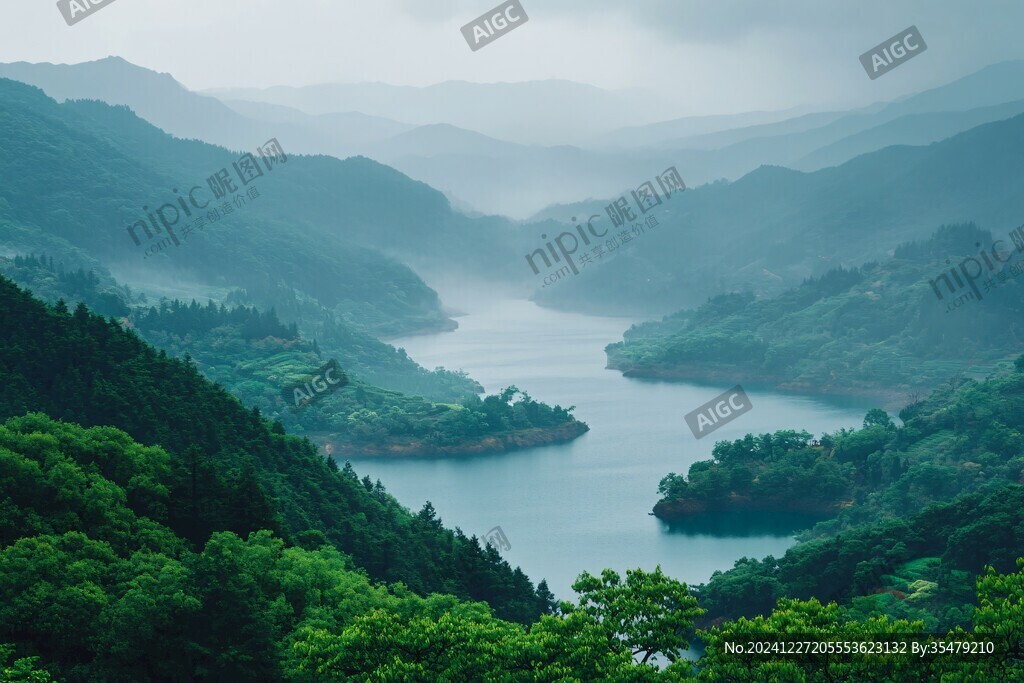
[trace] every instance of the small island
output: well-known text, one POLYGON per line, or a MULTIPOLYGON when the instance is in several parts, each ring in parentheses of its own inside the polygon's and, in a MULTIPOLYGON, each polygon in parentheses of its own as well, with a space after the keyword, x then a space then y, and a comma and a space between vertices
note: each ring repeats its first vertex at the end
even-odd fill
POLYGON ((574 406, 564 408, 535 401, 524 391, 512 386, 482 399, 473 394, 456 404, 436 404, 417 398, 385 396, 390 393, 373 387, 357 386, 353 390, 344 389, 327 399, 315 420, 332 428, 305 433, 328 454, 338 458, 353 456, 455 456, 493 453, 568 442, 589 431, 589 426, 573 417, 574 406))
POLYGON ((809 432, 786 430, 758 436, 748 435, 732 442, 718 442, 713 449, 713 460, 692 463, 687 476, 670 473, 661 480, 658 492, 663 496, 654 507, 653 514, 666 521, 681 521, 712 514, 742 512, 769 513, 795 513, 827 517, 851 503, 853 466, 836 458, 831 438, 826 435, 820 441, 812 440, 809 432))

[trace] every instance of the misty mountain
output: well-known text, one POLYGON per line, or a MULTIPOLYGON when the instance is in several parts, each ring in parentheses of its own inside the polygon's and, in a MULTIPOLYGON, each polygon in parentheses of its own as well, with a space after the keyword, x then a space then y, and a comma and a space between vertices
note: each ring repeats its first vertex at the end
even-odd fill
MULTIPOLYGON (((1020 103, 1024 90, 1024 62, 1009 62, 989 67, 957 81, 893 103, 877 104, 850 112, 821 112, 797 116, 783 121, 647 144, 643 140, 655 140, 671 131, 693 130, 743 120, 745 116, 684 119, 619 131, 605 141, 618 140, 618 148, 540 147, 516 146, 445 127, 419 128, 369 147, 367 154, 482 210, 493 211, 516 218, 553 218, 564 221, 570 214, 556 205, 589 197, 612 197, 675 164, 691 187, 720 179, 734 180, 765 164, 812 170, 843 162, 893 144, 925 144, 940 140, 986 122, 1004 119, 1024 111, 1020 103), (534 214, 532 209, 552 204, 552 210, 534 214), (514 198, 506 191, 509 186, 520 188, 514 198), (970 104, 999 103, 971 110, 970 104), (981 90, 988 95, 974 97, 981 90)), ((747 118, 770 116, 756 112, 747 118)))
POLYGON ((543 81, 481 84, 462 81, 449 81, 425 87, 397 86, 380 83, 330 84, 300 87, 281 86, 264 89, 232 88, 205 91, 224 100, 248 100, 288 106, 313 114, 352 111, 420 125, 446 123, 500 139, 526 144, 577 144, 618 127, 657 120, 665 107, 656 92, 623 91, 611 92, 592 86, 569 81, 552 79, 543 81))
POLYGON ((6 251, 51 254, 71 264, 82 261, 82 253, 101 262, 127 284, 175 281, 213 288, 246 290, 256 303, 298 316, 321 306, 343 317, 349 317, 379 335, 450 326, 435 294, 408 268, 380 252, 413 252, 427 259, 444 253, 443 240, 473 233, 477 240, 464 245, 463 254, 472 254, 475 246, 490 250, 486 229, 451 212, 441 194, 361 157, 343 161, 327 157, 290 157, 252 182, 259 195, 247 197, 245 188, 214 203, 208 180, 223 170, 228 174, 239 155, 210 145, 173 139, 123 108, 92 102, 69 102, 59 105, 34 88, 6 79, 0 85, 3 120, 0 209, 6 251), (199 188, 196 197, 210 221, 189 234, 184 220, 177 227, 174 246, 152 213, 162 210, 173 228, 179 189, 199 188), (216 222, 210 218, 214 206, 224 212, 216 222), (402 196, 400 205, 387 199, 402 196))
POLYGON ((417 126, 354 111, 310 115, 288 106, 229 99, 226 105, 211 97, 189 91, 170 76, 138 67, 116 57, 76 65, 18 64, 0 65, 0 74, 41 88, 53 99, 96 99, 115 105, 126 105, 158 128, 178 137, 196 139, 234 149, 249 149, 256 142, 276 137, 294 153, 328 154, 342 158, 361 155, 389 165, 448 194, 458 204, 468 209, 523 218, 547 205, 571 197, 601 196, 615 191, 653 166, 665 166, 663 158, 651 163, 649 152, 625 153, 592 152, 566 146, 552 148, 509 142, 444 123, 417 126), (508 192, 509 182, 524 188, 515 198, 508 192))
MULTIPOLYGON (((972 222, 996 234, 1020 224, 1024 213, 1024 174, 1019 161, 1024 151, 1024 114, 1008 120, 986 124, 925 147, 894 146, 858 157, 841 165, 810 173, 765 166, 732 183, 718 183, 685 191, 651 210, 661 225, 590 267, 538 291, 537 300, 547 305, 604 312, 645 310, 663 312, 698 305, 709 297, 723 292, 748 290, 759 296, 776 294, 838 266, 851 267, 882 258, 901 242, 925 238, 937 225, 972 222)), ((604 201, 560 207, 570 215, 601 215, 598 231, 611 228, 604 201)))
POLYGON ((844 138, 836 142, 818 149, 792 164, 795 169, 812 170, 839 164, 861 154, 897 144, 912 145, 924 145, 944 139, 957 133, 982 124, 1009 118, 1024 112, 1024 99, 997 105, 964 111, 956 111, 910 114, 844 138))
POLYGON ((884 105, 874 105, 833 118, 835 113, 812 114, 795 119, 700 137, 665 141, 656 148, 660 151, 671 150, 687 173, 693 185, 721 178, 734 179, 762 165, 776 165, 813 170, 827 164, 834 165, 891 144, 921 144, 941 139, 988 121, 1010 117, 1022 111, 1016 104, 971 116, 958 116, 953 113, 1016 102, 1024 99, 1024 61, 1009 61, 987 67, 951 83, 884 105), (906 117, 943 112, 951 115, 929 121, 913 118, 871 135, 860 134, 906 117), (829 150, 816 154, 822 147, 829 150))
MULTIPOLYGON (((351 110, 312 115, 286 105, 229 99, 230 107, 184 88, 170 77, 113 58, 72 66, 16 64, 0 66, 0 71, 44 88, 55 99, 88 97, 131 106, 138 114, 172 134, 240 149, 248 148, 254 139, 280 138, 295 152, 367 157, 393 167, 444 192, 455 203, 466 210, 501 214, 524 220, 545 206, 613 195, 674 164, 692 187, 721 178, 736 179, 765 163, 811 170, 892 144, 918 144, 942 138, 988 120, 1020 113, 1015 104, 963 115, 964 102, 1009 102, 1021 99, 1022 63, 1009 62, 988 68, 950 84, 889 104, 880 104, 847 113, 831 112, 804 114, 780 121, 697 135, 644 146, 642 142, 681 132, 693 133, 783 116, 785 112, 690 118, 625 129, 613 138, 619 148, 591 149, 563 145, 546 147, 509 142, 447 122, 422 125, 351 110), (901 117, 920 113, 937 114, 928 107, 949 108, 949 115, 900 121, 901 117), (515 195, 508 192, 510 185, 520 189, 515 195)), ((265 96, 303 105, 318 91, 303 88, 260 91, 265 96)), ((354 105, 381 110, 384 91, 400 98, 422 89, 369 89, 368 101, 354 105)), ((357 90, 322 86, 340 106, 348 106, 339 93, 357 90)), ((260 93, 230 91, 229 95, 256 96, 260 93)), ((565 221, 567 216, 556 210, 554 218, 565 221)))
POLYGON ((379 117, 370 116, 359 112, 336 112, 314 116, 290 107, 263 103, 238 100, 229 100, 224 102, 228 107, 247 118, 259 121, 290 124, 306 129, 318 131, 326 136, 326 140, 339 145, 338 149, 320 149, 314 151, 331 152, 338 156, 347 156, 351 154, 361 154, 365 145, 387 139, 415 128, 413 125, 379 117))
POLYGON ((85 99, 99 100, 112 105, 127 105, 139 116, 176 137, 212 142, 234 149, 250 148, 256 139, 265 140, 272 136, 288 137, 280 127, 248 119, 238 114, 213 97, 203 96, 188 90, 170 75, 139 67, 117 56, 73 65, 20 62, 0 65, 0 76, 35 86, 57 101, 85 99))
POLYGON ((672 142, 673 146, 699 149, 721 147, 764 134, 770 129, 775 134, 786 132, 797 132, 824 125, 841 117, 848 112, 805 112, 803 107, 774 112, 751 112, 731 115, 691 116, 648 124, 623 127, 591 142, 593 147, 656 146, 672 142))

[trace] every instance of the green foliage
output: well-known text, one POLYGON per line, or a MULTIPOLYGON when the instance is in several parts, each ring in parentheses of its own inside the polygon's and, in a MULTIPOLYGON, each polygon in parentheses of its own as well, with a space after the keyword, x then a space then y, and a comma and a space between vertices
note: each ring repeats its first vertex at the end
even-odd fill
POLYGON ((690 648, 687 639, 693 627, 694 621, 704 613, 684 584, 666 577, 658 566, 652 574, 639 570, 627 571, 625 583, 616 572, 606 569, 599 578, 584 572, 573 585, 573 590, 580 594, 579 609, 602 624, 634 657, 642 655, 641 663, 653 662, 658 654, 663 654, 671 663, 679 658, 680 650, 690 648))
POLYGON ((1010 484, 987 495, 970 493, 948 503, 934 505, 904 520, 889 520, 846 530, 833 537, 801 543, 787 551, 783 557, 740 561, 733 570, 715 573, 707 584, 695 590, 710 619, 767 614, 777 599, 786 598, 853 601, 854 609, 862 616, 877 614, 912 616, 946 629, 963 623, 963 611, 971 599, 964 589, 967 576, 981 572, 987 563, 1004 572, 1011 569, 1024 544, 1024 486, 1010 484), (893 597, 912 609, 908 611, 889 602, 853 600, 868 595, 894 590, 893 597), (922 564, 906 563, 926 558, 932 566, 922 575, 922 564), (920 592, 916 599, 906 602, 906 593, 920 592), (999 533, 973 537, 980 530, 999 533), (899 577, 910 568, 909 576, 901 582, 899 577), (929 589, 925 584, 933 581, 937 587, 929 589))
POLYGON ((809 445, 810 433, 787 430, 759 436, 748 435, 743 439, 732 442, 718 442, 712 451, 713 460, 693 463, 686 477, 671 473, 660 481, 659 490, 663 497, 655 508, 655 514, 669 519, 705 512, 719 512, 733 510, 756 510, 765 511, 788 510, 817 512, 834 510, 850 496, 853 468, 834 457, 825 448, 809 445))
POLYGON ((807 433, 785 432, 717 443, 711 461, 693 463, 686 478, 671 472, 660 482, 656 514, 671 519, 690 519, 699 528, 702 513, 736 510, 773 511, 814 511, 834 517, 803 533, 804 543, 793 548, 781 559, 741 560, 732 571, 716 573, 698 592, 711 618, 765 614, 781 596, 845 600, 863 617, 878 615, 924 621, 931 629, 964 626, 970 616, 970 577, 991 563, 1005 571, 1024 545, 1024 528, 1020 511, 1012 506, 1024 504, 1019 483, 1024 479, 1024 381, 1018 372, 981 382, 953 382, 902 413, 905 424, 898 428, 883 410, 868 411, 862 428, 823 435, 819 446, 807 445, 807 433))
POLYGON ((311 345, 301 340, 294 326, 286 328, 278 322, 273 310, 264 315, 254 309, 217 307, 211 302, 204 308, 193 301, 188 307, 175 300, 136 316, 135 328, 150 342, 177 355, 187 354, 204 374, 224 386, 245 403, 258 406, 266 418, 279 421, 290 433, 319 433, 333 444, 336 458, 352 453, 427 453, 469 448, 495 437, 527 438, 529 432, 537 432, 534 438, 566 440, 585 432, 587 426, 574 420, 569 409, 539 403, 514 387, 482 400, 474 394, 465 395, 458 404, 436 403, 375 387, 357 379, 346 388, 318 399, 314 404, 298 412, 282 395, 281 388, 305 381, 321 362, 311 345))
MULTIPOLYGON (((769 680, 1013 681, 1021 678, 1024 566, 1014 575, 1002 574, 1024 542, 1024 485, 931 507, 913 519, 854 530, 796 547, 780 560, 741 561, 743 572, 718 575, 697 596, 659 570, 579 576, 579 604, 561 603, 558 615, 544 615, 554 601, 543 582, 536 591, 521 572, 511 570, 494 550, 445 529, 430 504, 413 516, 368 479, 360 481, 351 467, 332 468, 304 441, 293 438, 200 377, 193 365, 157 354, 130 333, 79 308, 46 308, 0 279, 0 364, 10 385, 0 389, 0 415, 25 406, 93 424, 102 416, 116 426, 82 426, 36 413, 7 418, 0 435, 0 681, 162 681, 239 680, 563 683, 630 683, 769 680), (821 641, 843 633, 864 636, 921 630, 922 622, 876 616, 817 601, 886 582, 906 587, 921 605, 932 600, 960 562, 976 566, 983 553, 969 550, 965 519, 989 542, 983 557, 994 565, 978 581, 979 604, 972 621, 976 635, 999 641, 999 657, 969 662, 920 660, 734 662, 723 655, 722 640, 734 633, 800 633, 821 641), (705 614, 698 597, 719 621, 700 634, 707 652, 694 663, 683 660, 695 622, 705 614), (739 605, 728 601, 767 601, 766 616, 722 624, 720 614, 739 605), (661 671, 652 664, 658 654, 674 663, 661 671), (998 529, 1011 535, 992 541, 998 529)), ((734 466, 757 454, 777 459, 803 447, 805 433, 782 432, 718 449, 720 463, 734 466)), ((484 406, 483 413, 514 421, 538 419, 528 397, 511 386, 484 406)))
MULTIPOLYGON (((750 619, 743 618, 697 632, 707 649, 698 663, 696 679, 702 681, 797 681, 811 683, 834 681, 891 681, 897 683, 916 683, 920 681, 967 682, 1024 681, 1024 559, 1020 559, 1017 573, 1001 574, 989 567, 977 582, 978 607, 973 610, 973 630, 930 628, 921 620, 858 616, 855 610, 847 610, 834 603, 823 604, 815 599, 803 600, 781 599, 770 613, 750 619), (994 645, 994 653, 964 658, 949 654, 923 658, 917 654, 796 657, 792 655, 761 656, 727 652, 726 642, 745 644, 752 641, 775 642, 787 638, 791 641, 816 642, 883 642, 915 637, 929 636, 942 642, 960 641, 971 638, 994 645)), ((904 569, 915 570, 914 564, 907 564, 904 569)), ((672 667, 690 672, 677 664, 672 667)))
POLYGON ((296 323, 286 326, 279 322, 274 310, 261 313, 246 304, 254 300, 241 290, 231 291, 224 300, 236 304, 230 311, 226 307, 161 299, 159 307, 147 306, 147 297, 119 284, 100 266, 67 274, 61 262, 54 266, 53 256, 0 258, 0 272, 52 305, 61 300, 72 307, 81 301, 99 315, 119 317, 125 326, 134 326, 147 341, 177 357, 188 353, 200 363, 202 372, 232 389, 233 393, 247 392, 243 400, 251 404, 268 404, 277 396, 276 387, 251 386, 246 380, 260 381, 267 377, 249 377, 265 366, 270 376, 278 372, 276 356, 284 354, 287 359, 303 351, 301 358, 292 359, 298 369, 309 363, 317 366, 323 353, 338 360, 349 372, 383 388, 444 401, 456 401, 469 394, 478 393, 483 389, 465 374, 438 368, 429 372, 412 361, 404 351, 385 344, 329 310, 309 303, 300 310, 288 310, 288 314, 304 321, 303 330, 312 341, 299 341, 296 323))
POLYGON ((820 682, 839 680, 858 681, 914 681, 924 667, 920 662, 908 657, 898 658, 868 657, 844 659, 824 656, 810 657, 805 660, 782 656, 766 658, 746 653, 739 655, 727 653, 725 643, 770 642, 787 636, 804 641, 825 642, 830 641, 884 640, 887 636, 920 634, 924 628, 922 623, 879 619, 857 621, 845 619, 841 609, 834 602, 824 605, 815 600, 802 601, 783 599, 768 616, 740 620, 699 632, 706 645, 705 656, 701 659, 699 681, 761 681, 766 680, 820 682))
POLYGON ((0 644, 0 682, 7 683, 49 683, 52 679, 47 671, 37 669, 39 657, 33 657, 14 659, 15 646, 8 644, 0 644))
POLYGON ((772 298, 756 298, 750 294, 725 294, 711 299, 700 307, 630 328, 621 342, 607 346, 610 366, 634 375, 713 380, 723 375, 808 392, 873 394, 890 398, 905 392, 935 388, 959 371, 979 375, 990 371, 998 363, 1020 354, 1017 341, 1024 332, 1024 281, 1011 277, 978 300, 946 313, 948 304, 955 296, 943 290, 944 300, 938 300, 930 282, 950 267, 943 264, 954 254, 977 255, 975 244, 991 245, 992 235, 969 224, 941 227, 929 241, 900 246, 890 260, 853 269, 837 268, 772 298))
MULTIPOLYGON (((333 468, 307 440, 287 436, 263 419, 258 409, 249 410, 227 392, 203 378, 193 364, 168 358, 116 324, 93 315, 81 304, 72 314, 59 305, 50 310, 4 279, 0 279, 0 367, 8 369, 0 386, 0 419, 35 411, 87 426, 115 424, 139 444, 158 445, 169 455, 169 471, 157 481, 126 482, 124 495, 100 486, 92 496, 102 499, 68 515, 96 514, 119 495, 139 497, 138 513, 165 524, 194 544, 203 544, 213 530, 231 530, 243 536, 256 529, 278 530, 286 539, 310 529, 322 533, 330 544, 354 557, 373 579, 404 583, 420 595, 443 590, 464 598, 488 601, 502 617, 525 622, 537 617, 547 605, 526 576, 464 534, 422 523, 379 486, 365 487, 351 468, 333 468)), ((8 423, 8 429, 58 434, 63 430, 39 415, 8 423)), ((19 479, 59 481, 58 476, 36 471, 39 464, 18 462, 19 479)), ((31 517, 17 521, 16 530, 43 531, 31 517)), ((113 543, 125 533, 120 520, 106 532, 113 543)))

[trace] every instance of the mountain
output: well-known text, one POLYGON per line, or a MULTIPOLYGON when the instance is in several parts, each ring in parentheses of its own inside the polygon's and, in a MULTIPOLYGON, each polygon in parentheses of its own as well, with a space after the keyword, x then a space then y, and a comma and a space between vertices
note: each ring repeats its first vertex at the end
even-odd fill
MULTIPOLYGON (((620 135, 634 151, 645 151, 678 166, 691 187, 721 179, 735 180, 763 165, 775 165, 809 171, 845 162, 859 155, 897 144, 925 144, 940 140, 987 122, 1009 118, 1024 111, 1020 103, 1024 96, 1024 61, 1008 61, 989 66, 953 82, 889 103, 880 103, 847 112, 814 112, 753 125, 744 122, 744 116, 736 116, 737 126, 709 132, 697 132, 701 120, 682 119, 624 129, 620 135)), ((551 210, 534 215, 534 219, 551 216, 551 210)))
MULTIPOLYGON (((350 309, 367 328, 388 335, 452 326, 440 313, 437 298, 398 258, 425 269, 441 269, 457 259, 474 272, 491 274, 509 270, 508 250, 513 234, 511 224, 495 219, 472 220, 452 211, 443 195, 392 170, 363 158, 289 157, 256 180, 259 198, 241 197, 250 204, 221 218, 216 229, 196 229, 187 245, 149 256, 126 229, 163 205, 170 221, 175 209, 175 189, 196 187, 199 203, 213 200, 207 185, 219 171, 245 192, 232 166, 241 156, 207 144, 173 139, 125 110, 93 102, 68 102, 60 106, 30 87, 2 80, 4 110, 10 113, 3 143, 5 151, 26 150, 0 163, 9 220, 25 225, 4 242, 23 246, 22 253, 67 251, 70 245, 103 260, 123 282, 181 279, 247 290, 264 307, 276 306, 282 315, 307 304, 287 292, 300 290, 339 315, 350 309), (59 171, 34 196, 35 180, 52 161, 44 140, 70 138, 59 171), (112 190, 81 195, 88 187, 71 179, 83 174, 108 178, 112 190), (73 205, 75 210, 69 219, 52 207, 73 205), (186 249, 188 258, 174 258, 186 249)), ((261 139, 249 147, 254 158, 261 139)))
POLYGON ((797 132, 822 126, 843 116, 849 112, 806 112, 804 107, 774 112, 749 112, 740 114, 687 117, 643 125, 629 126, 614 130, 590 146, 627 146, 656 147, 671 143, 673 147, 680 147, 692 149, 711 149, 726 146, 751 137, 797 132))
MULTIPOLYGON (((397 107, 395 119, 355 111, 333 110, 311 115, 292 106, 240 99, 218 99, 189 91, 167 74, 159 74, 113 57, 93 62, 71 65, 15 63, 0 66, 0 74, 39 87, 54 99, 96 99, 115 105, 126 105, 155 126, 177 137, 200 140, 232 149, 250 149, 256 141, 277 137, 293 153, 328 154, 342 158, 362 155, 388 165, 441 190, 470 209, 522 218, 546 205, 570 197, 596 196, 615 191, 651 166, 648 153, 590 151, 563 145, 549 147, 511 142, 456 125, 446 120, 402 123, 409 111, 424 111, 409 104, 397 107), (523 190, 513 199, 506 189, 512 180, 523 190)), ((429 98, 433 108, 448 111, 449 101, 428 94, 410 95, 411 90, 383 89, 396 97, 429 98)), ((592 88, 569 88, 585 102, 597 97, 592 106, 605 106, 606 93, 592 88)), ((553 97, 561 89, 514 90, 500 97, 553 97)), ((472 84, 462 84, 453 91, 474 98, 472 84)), ((480 96, 499 96, 482 85, 480 96)), ((350 105, 359 107, 363 100, 353 99, 350 105)), ((536 111, 547 112, 548 103, 536 111)), ((452 114, 467 113, 459 108, 452 114)))
POLYGON ((427 88, 402 88, 376 84, 273 88, 263 91, 217 91, 227 104, 185 89, 167 74, 158 74, 114 58, 77 65, 24 64, 0 65, 0 73, 42 87, 54 98, 95 98, 114 104, 124 104, 169 133, 238 149, 249 149, 254 139, 280 138, 295 153, 368 156, 443 191, 455 203, 468 210, 526 219, 544 207, 614 194, 669 166, 678 166, 691 187, 724 178, 734 180, 766 163, 813 171, 892 144, 921 144, 938 140, 979 124, 1021 112, 1019 106, 1006 104, 1024 99, 1021 61, 997 64, 949 84, 891 103, 877 104, 850 112, 758 112, 725 116, 691 117, 619 129, 606 137, 586 137, 583 124, 571 122, 582 105, 589 105, 587 123, 604 121, 599 112, 615 112, 627 93, 612 94, 577 84, 552 83, 479 85, 453 82, 427 88), (494 109, 515 101, 514 112, 536 103, 532 111, 515 116, 514 126, 533 125, 551 133, 544 141, 502 133, 497 122, 510 113, 494 109), (513 199, 506 190, 512 182, 521 190, 513 199), (566 118, 557 125, 544 117, 566 118), (578 97, 562 109, 556 104, 578 97), (987 110, 965 114, 968 107, 987 110))
POLYGON ((130 106, 137 115, 167 132, 180 138, 212 141, 235 150, 252 148, 254 140, 264 140, 276 136, 287 139, 289 131, 241 116, 215 98, 191 92, 166 73, 160 73, 134 65, 119 57, 108 58, 74 65, 18 62, 0 65, 0 78, 7 78, 36 86, 57 101, 90 99, 103 101, 109 104, 130 106))
POLYGON ((658 145, 659 151, 672 150, 686 163, 693 163, 693 184, 720 178, 734 179, 762 165, 778 165, 806 170, 815 170, 825 165, 835 165, 890 144, 923 144, 945 138, 985 122, 1011 117, 1021 112, 1019 105, 1009 104, 1024 100, 1024 60, 996 63, 950 83, 887 104, 877 104, 837 116, 832 112, 810 114, 790 120, 698 137, 664 141, 658 145), (896 126, 885 127, 886 136, 860 136, 862 132, 880 128, 905 117, 913 117, 896 126), (823 147, 831 149, 817 165, 811 162, 799 163, 823 147), (962 111, 998 107, 993 111, 967 116, 955 115, 962 111), (947 113, 934 122, 916 115, 933 115, 947 113), (932 125, 922 130, 919 125, 926 120, 932 125), (717 150, 715 154, 706 154, 709 149, 717 150))
POLYGON ((527 578, 480 550, 475 541, 443 529, 431 516, 418 520, 379 487, 365 487, 349 468, 341 473, 306 440, 286 436, 280 425, 263 420, 258 409, 249 409, 220 387, 203 378, 192 363, 169 358, 118 325, 88 312, 83 304, 70 313, 62 304, 50 309, 5 278, 0 278, 0 362, 8 371, 0 391, 0 420, 37 411, 85 426, 116 425, 141 444, 161 447, 182 470, 183 482, 170 490, 170 514, 167 501, 156 506, 173 530, 202 543, 213 529, 232 529, 244 534, 256 529, 277 528, 289 540, 313 529, 328 543, 350 556, 374 578, 390 582, 400 581, 421 594, 442 590, 478 599, 495 599, 495 608, 513 618, 532 619, 541 610, 527 578), (224 525, 207 518, 197 525, 191 513, 204 500, 215 508, 224 525), (235 477, 235 489, 245 486, 252 490, 217 490, 217 478, 204 473, 212 469, 235 477), (456 554, 477 567, 462 573, 454 568, 456 554), (203 488, 197 491, 196 472, 203 473, 203 488))
POLYGON ((461 81, 449 81, 425 87, 397 86, 380 83, 328 84, 300 87, 279 86, 265 89, 218 89, 204 91, 223 100, 247 100, 287 106, 313 114, 352 111, 419 125, 448 124, 500 139, 530 145, 579 144, 594 136, 645 118, 653 122, 665 107, 656 93, 631 91, 611 92, 593 86, 562 80, 486 84, 461 81), (636 99, 642 96, 644 107, 638 108, 636 99))
POLYGON ((936 142, 985 123, 1007 119, 1024 112, 1024 99, 965 111, 944 111, 905 115, 885 123, 849 136, 818 149, 793 163, 792 168, 809 171, 840 164, 861 154, 900 144, 920 146, 936 142))
POLYGON ((1024 333, 1024 235, 997 235, 969 226, 946 226, 927 241, 897 246, 892 258, 848 270, 838 268, 773 298, 756 299, 750 294, 718 295, 694 310, 678 312, 660 321, 632 326, 621 342, 607 346, 609 366, 632 376, 758 384, 801 393, 873 396, 891 406, 902 406, 908 395, 933 390, 955 375, 986 376, 1001 362, 1018 357, 1024 333), (952 293, 942 278, 953 284, 945 262, 951 254, 971 272, 970 261, 983 249, 987 257, 994 250, 1004 262, 977 280, 977 297, 969 286, 952 293))
MULTIPOLYGON (((749 291, 758 296, 776 295, 808 278, 841 266, 849 268, 883 258, 901 242, 926 239, 938 225, 969 222, 1003 235, 1019 224, 1024 213, 1024 178, 1017 160, 1024 151, 1024 115, 1006 120, 989 123, 924 147, 894 146, 858 157, 837 167, 806 173, 775 167, 763 167, 732 183, 717 183, 677 193, 649 211, 659 220, 659 226, 603 258, 602 262, 540 290, 535 298, 546 305, 606 311, 671 311, 694 306, 722 292, 749 291)), ((606 201, 562 207, 563 212, 578 216, 599 215, 594 225, 600 232, 614 227, 605 211, 606 201)), ((617 228, 604 239, 620 235, 628 225, 617 228)))
MULTIPOLYGON (((413 125, 379 117, 370 116, 359 112, 335 112, 313 116, 293 108, 265 103, 236 100, 228 100, 223 103, 233 110, 250 119, 266 122, 294 124, 314 128, 325 134, 326 138, 338 145, 340 149, 349 148, 356 151, 351 154, 334 154, 338 156, 348 156, 361 153, 364 145, 387 139, 415 128, 413 125)), ((315 151, 328 152, 333 150, 321 149, 315 151)), ((314 150, 302 150, 312 153, 314 150)))
MULTIPOLYGON (((342 354, 351 370, 384 388, 417 394, 437 400, 453 401, 475 391, 475 383, 454 373, 424 371, 404 354, 378 341, 375 336, 405 334, 427 329, 449 329, 455 325, 443 312, 437 295, 407 267, 371 248, 354 243, 355 230, 342 229, 333 210, 345 210, 344 191, 329 189, 332 160, 291 157, 250 185, 261 191, 255 198, 239 193, 246 203, 214 222, 207 211, 196 211, 190 233, 178 224, 175 247, 161 229, 143 246, 161 203, 169 223, 175 224, 177 190, 196 186, 198 203, 213 202, 207 180, 222 167, 228 173, 239 156, 216 147, 173 139, 125 110, 93 102, 55 103, 33 88, 5 79, 0 82, 4 160, 0 165, 0 253, 7 256, 46 254, 67 270, 85 269, 109 279, 108 290, 115 290, 114 279, 152 297, 225 301, 275 310, 287 322, 297 322, 307 338, 317 338, 326 352, 342 354), (312 218, 306 208, 315 196, 323 214, 312 218), (127 229, 138 218, 135 228, 140 244, 136 245, 127 229), (334 205, 322 202, 320 192, 336 198, 334 205), (58 154, 52 141, 63 140, 58 154), (303 195, 291 206, 296 190, 303 195)), ((349 198, 373 211, 375 194, 399 190, 408 180, 388 169, 374 181, 373 163, 355 158, 344 173, 365 180, 349 198)), ((418 183, 404 207, 445 211, 445 199, 435 193, 426 203, 416 202, 418 183)), ((421 255, 425 236, 412 232, 410 249, 421 255)), ((374 242, 382 225, 367 221, 367 243, 374 242)), ((403 215, 395 226, 404 229, 408 222, 403 215)))

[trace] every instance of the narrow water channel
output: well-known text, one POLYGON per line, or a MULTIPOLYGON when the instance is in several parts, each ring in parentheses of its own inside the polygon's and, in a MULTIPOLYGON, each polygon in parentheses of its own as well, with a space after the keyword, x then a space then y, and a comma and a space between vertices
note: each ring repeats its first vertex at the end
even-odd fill
POLYGON ((692 584, 706 581, 714 571, 729 569, 738 558, 780 555, 795 542, 786 520, 764 519, 757 527, 725 521, 710 529, 674 529, 648 514, 657 500, 658 481, 669 472, 684 473, 692 462, 709 458, 715 441, 789 428, 804 429, 814 434, 860 425, 869 404, 832 405, 815 399, 776 394, 746 387, 754 409, 702 440, 695 440, 682 416, 729 387, 634 380, 605 369, 604 345, 619 340, 632 321, 551 311, 524 300, 482 302, 466 307, 457 331, 392 341, 423 366, 465 370, 491 393, 513 384, 545 403, 576 406, 575 415, 590 425, 590 431, 572 443, 488 456, 436 459, 351 459, 358 474, 381 480, 392 494, 415 512, 429 499, 445 524, 479 536, 500 525, 512 548, 502 554, 514 566, 519 566, 536 582, 545 577, 558 599, 572 599, 571 585, 580 572, 661 566, 667 574, 692 584))

